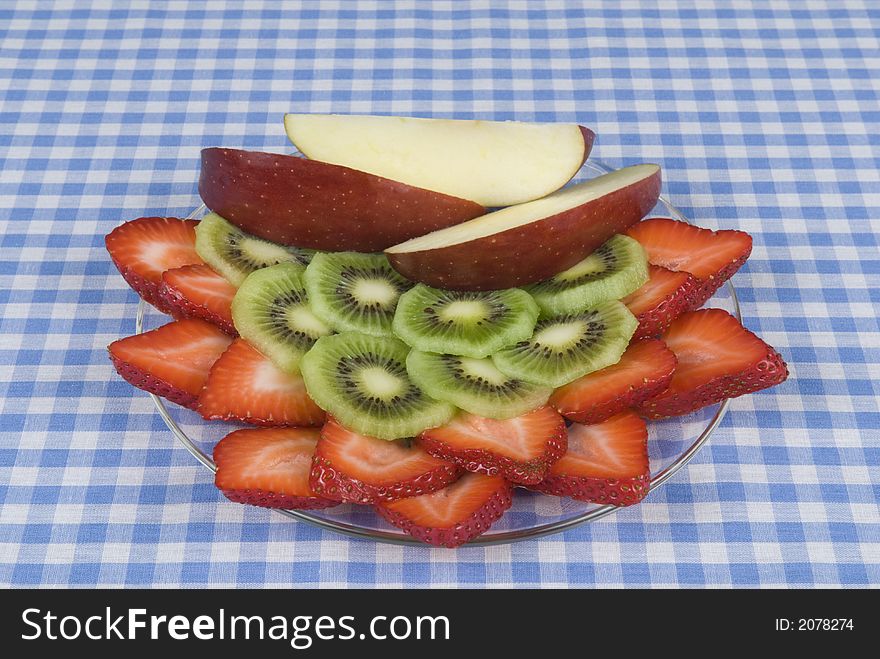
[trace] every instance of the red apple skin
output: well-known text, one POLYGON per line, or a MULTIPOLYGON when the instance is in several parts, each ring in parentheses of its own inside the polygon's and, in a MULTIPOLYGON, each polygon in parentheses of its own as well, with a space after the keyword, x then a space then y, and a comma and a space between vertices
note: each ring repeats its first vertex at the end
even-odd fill
POLYGON ((292 156, 223 148, 202 149, 199 194, 209 208, 246 232, 277 243, 329 251, 376 252, 409 239, 474 218, 484 213, 485 209, 475 202, 419 188, 349 168, 292 156))
MULTIPOLYGON (((584 164, 590 155, 595 138, 595 133, 591 130, 581 125, 578 125, 582 135, 584 143, 584 154, 581 166, 584 164)), ((571 178, 572 179, 579 169, 573 173, 571 178)))
POLYGON ((661 184, 660 169, 655 174, 574 208, 521 226, 463 243, 423 251, 387 254, 392 266, 405 277, 434 287, 455 290, 490 290, 522 286, 546 279, 576 264, 615 234, 621 233, 644 217, 658 201, 661 184))

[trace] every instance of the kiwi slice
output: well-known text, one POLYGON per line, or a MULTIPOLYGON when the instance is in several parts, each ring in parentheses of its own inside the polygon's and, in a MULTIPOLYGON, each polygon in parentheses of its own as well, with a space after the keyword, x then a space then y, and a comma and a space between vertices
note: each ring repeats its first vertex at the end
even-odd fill
POLYGON ((420 350, 479 358, 485 357, 502 348, 528 338, 532 333, 539 314, 538 306, 529 294, 519 289, 511 289, 479 292, 442 290, 419 284, 400 297, 392 325, 394 333, 411 346, 420 350))
POLYGON ((302 266, 292 263, 283 263, 255 271, 247 277, 237 291, 232 303, 233 322, 240 335, 269 358, 279 369, 291 373, 297 373, 300 360, 318 338, 331 333, 331 329, 313 314, 307 303, 307 296, 302 277, 302 266))
POLYGON ((552 392, 552 388, 529 383, 509 376, 499 371, 490 358, 479 359, 457 355, 441 354, 412 350, 406 360, 407 370, 414 382, 430 396, 451 403, 468 412, 481 416, 496 419, 511 418, 538 408, 546 402, 552 392))
POLYGON ((568 314, 539 320, 530 339, 504 349, 493 355, 493 360, 498 369, 512 377, 546 386, 559 387, 587 374, 618 362, 638 325, 638 321, 621 302, 614 300, 600 304, 577 314, 568 314))
POLYGON ((648 261, 644 248, 634 239, 624 235, 615 235, 580 262, 548 279, 526 287, 539 305, 543 316, 548 317, 565 314, 576 314, 609 300, 618 300, 633 292, 648 281, 648 261))
POLYGON ((430 398, 407 374, 406 363, 409 347, 396 338, 367 336, 356 331, 321 337, 303 358, 300 365, 303 378, 310 397, 343 425, 359 433, 388 440, 415 436, 426 429, 442 425, 451 419, 456 410, 451 404, 430 398))
POLYGON ((296 264, 302 269, 308 264, 312 257, 314 250, 289 246, 284 246, 247 234, 215 213, 209 213, 203 217, 196 228, 196 251, 205 262, 234 285, 239 286, 251 272, 273 265, 287 262, 296 264))
POLYGON ((348 252, 316 254, 306 270, 304 280, 312 307, 319 317, 338 331, 357 331, 373 336, 393 336, 391 326, 399 296, 414 285, 392 269, 385 255, 348 252))

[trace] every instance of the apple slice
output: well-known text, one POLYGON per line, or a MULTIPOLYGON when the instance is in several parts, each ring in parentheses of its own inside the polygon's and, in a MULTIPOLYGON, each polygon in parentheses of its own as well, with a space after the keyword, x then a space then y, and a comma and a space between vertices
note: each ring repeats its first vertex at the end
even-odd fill
POLYGON ((439 288, 462 290, 487 290, 514 287, 546 279, 574 265, 615 234, 621 233, 644 216, 655 204, 660 193, 661 177, 659 165, 644 164, 625 168, 561 190, 545 198, 496 211, 466 222, 428 234, 389 248, 385 251, 393 267, 407 278, 439 288))
POLYGON ((246 232, 277 243, 329 251, 351 251, 374 252, 408 239, 473 218, 486 211, 475 202, 419 188, 349 168, 293 156, 222 148, 203 149, 199 193, 209 208, 246 232))
POLYGON ((468 199, 489 207, 509 206, 541 198, 559 189, 571 179, 589 155, 594 139, 593 131, 575 124, 544 124, 507 121, 455 120, 380 116, 308 114, 286 114, 284 121, 288 138, 309 158, 352 168, 430 190, 468 199))

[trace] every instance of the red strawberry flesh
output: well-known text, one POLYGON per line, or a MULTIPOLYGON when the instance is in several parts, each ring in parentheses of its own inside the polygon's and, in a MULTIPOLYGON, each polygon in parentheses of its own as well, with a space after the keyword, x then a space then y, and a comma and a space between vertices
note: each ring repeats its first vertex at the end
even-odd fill
POLYGON ((743 264, 751 253, 752 240, 750 235, 742 231, 730 230, 713 231, 668 218, 650 218, 632 226, 627 233, 645 248, 650 263, 675 271, 687 271, 697 279, 699 286, 693 301, 693 309, 702 306, 743 264))
POLYGON ((197 317, 216 325, 232 336, 236 336, 237 332, 234 326, 231 311, 231 303, 237 289, 223 277, 215 272, 208 265, 196 264, 168 270, 161 275, 162 282, 159 288, 159 294, 165 307, 171 309, 176 317, 197 317))
POLYGON ((633 342, 643 338, 653 338, 659 336, 676 317, 699 306, 695 304, 701 287, 690 273, 682 271, 676 272, 659 266, 649 265, 649 280, 642 287, 621 300, 639 321, 639 325, 632 339, 633 342))
POLYGON ((134 386, 194 410, 211 367, 233 340, 213 325, 198 319, 185 319, 169 323, 154 330, 115 341, 108 348, 111 358, 118 373, 128 382, 134 386))
POLYGON ((783 382, 787 378, 788 370, 780 355, 770 346, 742 326, 738 320, 725 311, 718 309, 703 309, 685 314, 674 321, 662 339, 679 360, 667 391, 642 403, 638 410, 647 417, 656 418, 684 415, 727 398, 735 397, 761 390, 783 382))
POLYGON ((339 502, 320 497, 309 488, 308 476, 319 433, 317 429, 303 428, 264 428, 236 430, 225 437, 215 446, 213 454, 216 465, 215 485, 226 497, 235 502, 270 508, 303 509, 316 509, 334 506, 339 502))
POLYGON ((164 313, 174 314, 175 309, 166 305, 159 293, 162 273, 167 270, 193 264, 201 264, 202 260, 195 251, 195 231, 196 221, 167 217, 144 217, 124 223, 113 230, 105 238, 105 244, 113 262, 127 283, 145 300, 164 313))
POLYGON ((425 448, 431 455, 453 462, 468 471, 490 475, 498 474, 515 483, 526 484, 541 482, 551 464, 566 451, 566 431, 564 419, 552 408, 545 406, 511 419, 496 420, 462 412, 444 426, 427 430, 421 434, 420 438, 425 448))
POLYGON ((444 487, 458 478, 461 470, 453 464, 430 456, 418 442, 403 440, 389 441, 356 433, 344 427, 331 417, 322 428, 310 479, 312 489, 323 497, 364 504, 387 501, 429 493, 444 487))
POLYGON ((569 420, 586 424, 595 424, 638 404, 666 390, 673 376, 676 366, 676 356, 659 339, 646 339, 630 344, 618 363, 582 377, 556 390, 548 402, 569 420))
POLYGON ((436 492, 377 505, 377 510, 384 519, 413 537, 432 545, 453 548, 470 541, 488 530, 512 504, 512 485, 500 476, 489 476, 473 473, 467 473, 454 483, 436 492))
POLYGON ((296 374, 285 373, 276 367, 268 358, 242 339, 235 339, 212 367, 200 397, 198 409, 203 418, 242 422, 262 426, 319 426, 324 422, 325 414, 308 396, 302 378, 296 374))
POLYGON ((633 412, 627 411, 612 417, 598 424, 589 425, 573 424, 569 429, 569 448, 565 455, 553 465, 546 479, 532 488, 543 493, 567 497, 582 501, 620 506, 632 505, 643 499, 648 493, 650 481, 650 470, 647 443, 647 428, 644 421, 633 412))

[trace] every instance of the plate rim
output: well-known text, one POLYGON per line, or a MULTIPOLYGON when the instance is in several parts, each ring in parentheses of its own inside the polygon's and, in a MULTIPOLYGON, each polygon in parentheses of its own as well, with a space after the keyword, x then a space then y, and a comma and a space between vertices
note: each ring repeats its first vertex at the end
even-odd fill
MULTIPOLYGON (((460 546, 463 547, 484 547, 537 539, 565 531, 612 514, 622 508, 614 505, 602 505, 566 519, 547 523, 524 530, 508 531, 484 534, 460 546)), ((432 547, 413 537, 403 533, 371 529, 321 517, 307 511, 279 509, 268 509, 274 512, 337 533, 359 539, 389 544, 424 547, 428 549, 432 547)), ((676 460, 651 478, 649 494, 664 484, 693 459, 722 421, 728 410, 730 399, 724 399, 707 425, 691 445, 680 454, 676 460)), ((194 458, 212 473, 216 473, 216 466, 211 458, 193 442, 172 417, 163 400, 154 394, 149 394, 165 425, 194 458)), ((142 298, 137 307, 135 329, 137 334, 144 332, 144 318, 149 306, 142 298)), ((727 280, 726 286, 730 294, 735 317, 742 323, 741 309, 733 281, 727 280)), ((583 166, 603 174, 616 170, 599 161, 588 160, 583 166)), ((657 198, 670 210, 674 218, 689 223, 688 219, 666 198, 662 195, 657 198)), ((195 219, 208 210, 203 203, 188 215, 186 219, 195 219)))

